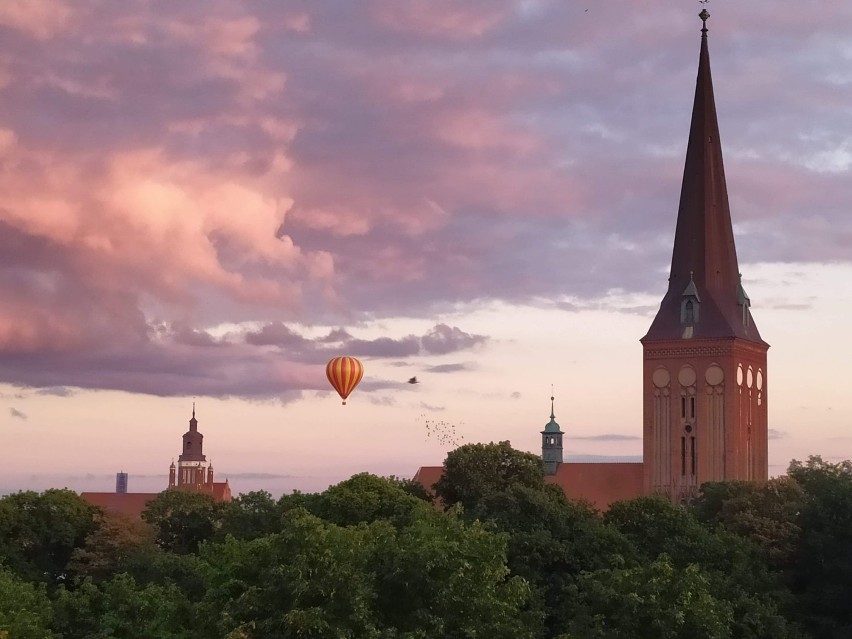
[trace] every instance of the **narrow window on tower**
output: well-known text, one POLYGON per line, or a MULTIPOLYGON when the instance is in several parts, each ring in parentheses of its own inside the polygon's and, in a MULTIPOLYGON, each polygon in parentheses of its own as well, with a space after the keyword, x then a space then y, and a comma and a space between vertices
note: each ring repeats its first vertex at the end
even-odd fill
POLYGON ((690 415, 693 420, 695 417, 695 405, 696 399, 694 396, 690 397, 690 415))
POLYGON ((686 417, 686 398, 682 396, 681 401, 681 417, 685 419, 686 417))
POLYGON ((691 437, 691 472, 692 476, 696 475, 697 458, 696 449, 696 441, 695 437, 691 437))
POLYGON ((682 436, 681 441, 681 458, 682 476, 686 476, 686 438, 682 436))

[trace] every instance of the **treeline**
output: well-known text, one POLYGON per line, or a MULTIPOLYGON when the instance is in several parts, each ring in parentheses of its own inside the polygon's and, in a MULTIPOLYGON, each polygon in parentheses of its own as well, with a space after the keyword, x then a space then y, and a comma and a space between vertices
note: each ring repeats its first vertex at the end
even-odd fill
POLYGON ((442 504, 437 507, 417 483, 361 473, 318 494, 291 494, 274 501, 267 492, 251 492, 223 505, 195 493, 165 492, 150 504, 141 523, 97 511, 70 491, 23 492, 0 498, 0 637, 19 639, 195 638, 568 639, 852 638, 852 463, 830 464, 818 458, 792 463, 787 476, 763 484, 717 483, 705 485, 697 502, 685 509, 653 496, 617 503, 602 515, 585 504, 566 500, 560 489, 544 483, 539 457, 514 450, 507 443, 463 446, 448 455, 445 473, 436 488, 442 504))

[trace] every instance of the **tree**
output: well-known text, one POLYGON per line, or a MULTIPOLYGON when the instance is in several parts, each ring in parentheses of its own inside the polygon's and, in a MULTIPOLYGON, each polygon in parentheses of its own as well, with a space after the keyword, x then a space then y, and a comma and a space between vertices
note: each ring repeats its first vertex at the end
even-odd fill
POLYGON ((359 473, 349 479, 332 486, 305 505, 308 510, 326 521, 345 526, 382 520, 387 521, 396 526, 403 526, 414 520, 420 511, 433 509, 430 504, 412 495, 403 488, 398 481, 380 477, 367 473, 359 473))
POLYGON ((852 608, 849 604, 849 594, 852 590, 852 462, 846 461, 835 464, 826 462, 819 457, 811 457, 804 463, 793 460, 787 473, 805 490, 805 500, 798 522, 802 529, 801 541, 790 573, 791 587, 797 599, 798 608, 808 630, 817 638, 852 637, 852 608))
POLYGON ((449 453, 446 458, 444 473, 435 485, 435 492, 447 508, 460 503, 467 509, 475 507, 482 498, 490 493, 504 491, 512 485, 523 485, 532 488, 544 489, 544 475, 541 461, 538 456, 513 449, 507 440, 499 443, 479 444, 466 444, 449 453))
POLYGON ((154 637, 161 639, 190 639, 197 636, 194 608, 179 589, 173 585, 139 585, 130 575, 120 574, 110 580, 97 585, 87 578, 73 591, 62 588, 58 591, 55 604, 56 614, 56 628, 64 639, 147 639, 154 637))
POLYGON ((0 638, 19 639, 51 639, 55 636, 51 630, 52 612, 51 604, 46 595, 44 584, 35 585, 25 582, 10 571, 0 567, 0 638))
POLYGON ((771 566, 777 569, 784 569, 788 567, 799 545, 801 533, 799 515, 805 503, 805 493, 797 481, 788 476, 771 479, 763 483, 735 481, 727 482, 711 482, 703 485, 698 499, 693 506, 693 511, 699 520, 711 526, 716 526, 749 540, 759 548, 771 566))
POLYGON ((491 493, 481 499, 475 509, 463 512, 467 520, 479 519, 489 523, 508 536, 507 558, 512 574, 523 577, 533 588, 533 606, 541 615, 544 625, 552 634, 565 625, 568 608, 563 601, 570 585, 574 584, 581 573, 638 563, 638 554, 627 538, 613 527, 604 525, 596 511, 584 503, 567 500, 561 489, 543 490, 515 484, 504 491, 491 493))
POLYGON ((422 639, 441 636, 450 639, 476 636, 500 638, 530 637, 520 614, 528 591, 523 580, 510 578, 505 563, 505 539, 478 525, 467 526, 459 519, 425 508, 410 523, 398 528, 386 521, 342 526, 325 521, 301 509, 290 510, 283 516, 281 532, 246 542, 230 538, 222 544, 204 544, 200 555, 210 565, 208 590, 202 605, 202 618, 215 620, 214 625, 203 629, 204 636, 259 637, 360 637, 422 639))
POLYGON ((52 489, 39 494, 31 491, 15 493, 0 499, 0 561, 27 581, 42 581, 53 585, 67 578, 67 566, 75 549, 82 546, 86 538, 96 527, 95 515, 97 511, 72 491, 52 489))
POLYGON ((221 525, 216 534, 217 540, 223 540, 228 535, 241 539, 252 539, 280 531, 280 521, 283 510, 267 491, 254 491, 245 494, 241 494, 230 502, 221 504, 220 508, 221 525))
POLYGON ((69 573, 75 577, 89 576, 96 582, 108 579, 124 568, 131 557, 140 552, 154 551, 154 536, 153 529, 145 523, 120 514, 100 513, 95 516, 96 528, 87 536, 83 545, 73 550, 68 566, 69 573))
POLYGON ((710 580, 694 565, 682 570, 677 569, 666 555, 662 555, 648 565, 625 569, 607 569, 583 574, 575 587, 571 588, 568 600, 572 613, 563 637, 575 639, 728 639, 734 636, 732 625, 734 613, 728 602, 715 598, 710 580))
POLYGON ((218 526, 220 510, 211 495, 177 490, 168 490, 161 493, 149 503, 142 515, 143 520, 153 526, 156 532, 156 543, 165 550, 177 553, 196 553, 201 542, 210 538, 218 526))
POLYGON ((735 637, 746 639, 794 637, 798 636, 798 630, 782 613, 786 605, 786 592, 776 575, 769 571, 765 558, 750 541, 722 529, 713 530, 702 525, 691 511, 658 497, 642 497, 613 504, 604 517, 605 522, 614 526, 629 538, 639 552, 652 562, 665 555, 675 569, 681 571, 695 566, 710 583, 713 596, 734 611, 731 631, 735 637))

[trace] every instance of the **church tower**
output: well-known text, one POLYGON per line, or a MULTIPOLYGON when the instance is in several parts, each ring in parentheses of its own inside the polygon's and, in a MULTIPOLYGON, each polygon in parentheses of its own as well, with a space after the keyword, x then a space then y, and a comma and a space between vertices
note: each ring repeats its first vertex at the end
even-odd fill
POLYGON ((198 422, 195 416, 195 405, 193 404, 192 416, 189 422, 189 430, 183 435, 182 452, 178 458, 176 478, 177 487, 200 487, 207 483, 206 470, 206 457, 203 453, 203 435, 197 430, 198 422))
POLYGON ((555 421, 554 404, 554 397, 551 395, 551 411, 550 420, 546 425, 542 433, 542 461, 545 475, 555 475, 559 466, 563 461, 563 450, 562 439, 563 433, 560 428, 559 424, 555 421))
POLYGON ((674 243, 668 289, 647 334, 643 339, 644 492, 664 494, 680 504, 690 501, 704 482, 726 480, 765 480, 768 476, 767 382, 766 365, 767 343, 762 340, 750 312, 750 301, 743 288, 737 262, 711 76, 706 22, 710 15, 705 9, 700 15, 703 22, 697 80, 674 243))

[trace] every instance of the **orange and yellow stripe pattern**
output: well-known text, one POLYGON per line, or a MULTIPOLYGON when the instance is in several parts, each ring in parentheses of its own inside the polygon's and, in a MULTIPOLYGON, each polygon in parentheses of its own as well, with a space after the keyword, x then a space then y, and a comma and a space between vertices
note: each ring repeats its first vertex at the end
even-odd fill
POLYGON ((353 357, 344 356, 334 358, 328 362, 326 369, 326 373, 328 380, 341 397, 345 406, 346 399, 362 379, 363 375, 363 366, 359 360, 353 357))

